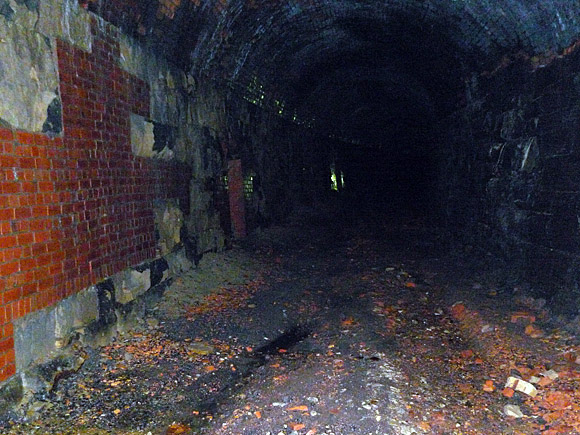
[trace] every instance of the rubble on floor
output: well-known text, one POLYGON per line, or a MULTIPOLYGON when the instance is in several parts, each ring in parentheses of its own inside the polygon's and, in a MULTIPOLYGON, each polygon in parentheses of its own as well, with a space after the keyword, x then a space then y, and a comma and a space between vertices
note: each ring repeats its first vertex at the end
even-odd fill
POLYGON ((384 228, 384 241, 363 224, 350 230, 299 222, 294 226, 263 231, 232 251, 205 256, 199 266, 176 279, 159 304, 137 330, 120 335, 112 344, 89 352, 82 369, 59 380, 49 397, 39 398, 29 414, 4 423, 3 433, 42 434, 274 434, 278 435, 385 434, 580 434, 580 348, 577 338, 554 326, 545 305, 522 294, 504 295, 479 277, 470 279, 456 277, 457 264, 443 252, 417 250, 413 240, 431 237, 421 229, 384 228))

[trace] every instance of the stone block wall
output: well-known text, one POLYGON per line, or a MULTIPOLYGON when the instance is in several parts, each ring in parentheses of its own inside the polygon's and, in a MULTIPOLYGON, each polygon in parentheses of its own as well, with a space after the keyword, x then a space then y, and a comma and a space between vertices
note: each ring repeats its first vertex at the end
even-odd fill
POLYGON ((536 295, 546 298, 556 308, 570 315, 576 315, 580 309, 580 77, 580 52, 570 48, 565 55, 549 58, 543 64, 539 58, 515 57, 491 72, 466 79, 465 107, 440 125, 442 135, 439 160, 444 163, 439 179, 442 192, 447 192, 443 201, 449 225, 465 227, 470 244, 506 261, 513 279, 530 282, 536 295))
MULTIPOLYGON (((0 382, 15 374, 14 324, 31 313, 50 306, 130 267, 156 257, 158 245, 155 238, 154 201, 169 200, 188 202, 188 182, 179 174, 188 168, 175 160, 165 161, 136 157, 131 150, 130 114, 150 117, 149 85, 120 68, 119 30, 95 17, 81 21, 90 23, 88 39, 90 44, 72 44, 62 39, 46 39, 41 60, 48 65, 53 57, 55 70, 26 66, 40 75, 36 93, 31 91, 19 104, 9 102, 22 97, 13 86, 10 98, 4 99, 0 115, 6 122, 0 130, 0 355, 0 382), (18 117, 28 106, 38 108, 38 101, 44 102, 44 117, 50 118, 49 104, 56 97, 60 104, 55 119, 58 128, 46 129, 40 115, 33 111, 36 121, 26 123, 18 117), (51 82, 41 75, 58 78, 58 87, 52 90, 50 102, 43 97, 42 85, 51 82)), ((3 62, 15 62, 10 54, 0 53, 3 62)), ((33 34, 30 30, 20 28, 21 34, 33 34)))

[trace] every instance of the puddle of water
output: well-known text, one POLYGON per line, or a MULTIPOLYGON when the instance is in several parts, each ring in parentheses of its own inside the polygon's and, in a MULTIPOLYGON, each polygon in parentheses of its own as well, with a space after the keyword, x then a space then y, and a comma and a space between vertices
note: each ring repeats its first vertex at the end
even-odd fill
MULTIPOLYGON (((229 381, 222 385, 219 391, 214 392, 210 398, 198 402, 195 407, 199 412, 200 416, 209 416, 216 415, 219 411, 220 404, 226 401, 235 395, 236 391, 243 387, 243 380, 253 374, 255 370, 267 363, 270 355, 279 355, 279 350, 284 349, 288 350, 308 337, 312 332, 309 328, 299 325, 292 328, 269 343, 263 346, 251 353, 241 356, 236 360, 237 376, 229 378, 229 381)), ((198 419, 191 419, 187 422, 196 429, 201 429, 208 426, 208 420, 198 419)))
POLYGON ((289 349, 308 337, 311 333, 310 329, 300 325, 292 328, 268 344, 261 347, 255 351, 256 358, 262 358, 268 355, 278 354, 280 349, 289 349))

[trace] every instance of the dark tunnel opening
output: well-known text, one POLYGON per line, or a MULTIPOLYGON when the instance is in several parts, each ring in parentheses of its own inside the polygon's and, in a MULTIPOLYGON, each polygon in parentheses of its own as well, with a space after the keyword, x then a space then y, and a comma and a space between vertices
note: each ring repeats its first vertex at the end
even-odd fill
POLYGON ((434 21, 417 22, 413 15, 395 14, 387 18, 354 14, 337 19, 332 28, 339 42, 331 41, 329 46, 308 52, 308 58, 292 52, 291 57, 297 63, 287 75, 274 73, 273 79, 292 77, 291 83, 280 86, 287 90, 291 102, 315 119, 314 131, 330 142, 335 177, 339 177, 340 193, 349 201, 346 207, 372 213, 387 212, 398 221, 427 218, 433 223, 444 220, 443 198, 438 181, 444 156, 438 146, 440 132, 438 122, 457 110, 463 86, 462 73, 466 65, 456 44, 450 39, 449 28, 434 21))
POLYGON ((435 225, 442 217, 442 211, 437 209, 437 187, 435 183, 437 171, 434 163, 428 155, 403 153, 397 155, 391 150, 386 150, 359 152, 354 156, 346 151, 337 161, 344 159, 345 163, 338 166, 343 171, 344 179, 344 187, 342 192, 346 200, 345 206, 366 213, 386 213, 392 219, 399 223, 406 221, 428 220, 431 225, 435 225))

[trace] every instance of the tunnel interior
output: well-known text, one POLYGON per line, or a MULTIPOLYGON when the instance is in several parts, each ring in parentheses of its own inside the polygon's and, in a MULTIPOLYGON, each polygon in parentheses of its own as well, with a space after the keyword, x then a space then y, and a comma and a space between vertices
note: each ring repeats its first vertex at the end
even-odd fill
POLYGON ((444 220, 450 214, 440 180, 448 168, 449 157, 443 144, 447 120, 465 106, 468 83, 472 75, 493 72, 519 58, 552 57, 573 44, 578 30, 573 4, 550 2, 541 6, 521 3, 412 1, 364 2, 292 2, 282 3, 233 1, 222 7, 206 2, 154 1, 129 2, 89 1, 85 6, 140 38, 202 81, 207 78, 231 89, 262 108, 302 120, 326 146, 320 148, 320 153, 334 161, 344 176, 345 192, 365 207, 397 210, 397 214, 444 220))
MULTIPOLYGON (((385 208, 401 216, 442 217, 435 200, 438 159, 445 157, 437 153, 437 124, 456 110, 463 90, 465 73, 493 62, 476 42, 468 43, 459 26, 461 9, 445 11, 443 6, 424 3, 393 4, 342 2, 271 5, 265 2, 251 6, 229 4, 216 23, 192 25, 199 12, 189 5, 176 6, 170 17, 150 19, 151 11, 160 11, 157 2, 139 2, 138 10, 117 11, 123 6, 110 2, 89 2, 89 7, 104 16, 113 18, 120 26, 144 35, 148 43, 175 54, 169 57, 202 77, 209 77, 245 91, 258 92, 254 101, 262 106, 264 97, 275 100, 275 108, 297 114, 326 146, 320 148, 320 153, 331 159, 351 200, 364 208, 385 208), (218 38, 203 29, 212 25, 221 32, 218 38)), ((478 43, 492 45, 497 43, 491 33, 478 43)), ((484 47, 489 53, 497 47, 484 47)))
MULTIPOLYGON (((315 163, 326 162, 324 178, 334 173, 334 188, 346 199, 345 207, 370 212, 385 211, 400 222, 415 219, 465 234, 472 245, 491 240, 480 251, 496 253, 516 270, 534 271, 539 263, 547 265, 545 278, 533 277, 538 282, 551 282, 555 277, 576 289, 575 269, 578 229, 575 222, 567 223, 567 233, 557 221, 576 221, 576 207, 563 198, 558 205, 541 198, 548 175, 540 160, 551 161, 552 144, 562 140, 552 136, 557 124, 571 117, 563 113, 557 122, 537 101, 566 90, 560 76, 573 67, 576 56, 575 43, 580 30, 574 2, 544 2, 540 5, 528 2, 414 1, 305 1, 273 2, 236 0, 224 3, 167 0, 131 2, 89 1, 82 5, 120 27, 191 74, 199 84, 208 81, 228 90, 231 107, 242 99, 254 105, 257 111, 280 117, 295 125, 262 120, 273 142, 297 125, 309 133, 308 150, 299 158, 289 156, 288 172, 301 168, 313 177, 315 163), (564 270, 555 257, 558 250, 569 256, 564 270), (543 213, 554 216, 545 221, 538 217, 543 213)), ((240 128, 234 108, 224 129, 233 145, 230 154, 246 161, 258 160, 255 152, 248 152, 251 133, 240 128)), ((566 152, 575 155, 575 136, 564 140, 566 152)), ((267 194, 275 204, 283 187, 267 194)), ((562 104, 572 110, 573 102, 562 104)), ((268 152, 277 153, 275 145, 268 152)))
POLYGON ((79 325, 94 321, 109 328, 119 312, 149 289, 163 284, 208 254, 232 247, 253 231, 284 223, 310 206, 339 226, 354 216, 380 224, 373 233, 377 239, 386 238, 385 225, 421 228, 438 234, 435 244, 459 258, 477 258, 502 270, 505 285, 517 284, 580 326, 580 0, 276 0, 0 0, 0 139, 0 157, 3 169, 0 189, 0 381, 10 378, 40 356, 57 350, 55 334, 71 335, 79 325), (53 330, 19 331, 48 322, 43 316, 52 316, 53 330), (63 303, 90 309, 55 309, 63 303), (72 304, 68 298, 87 298, 72 304))

